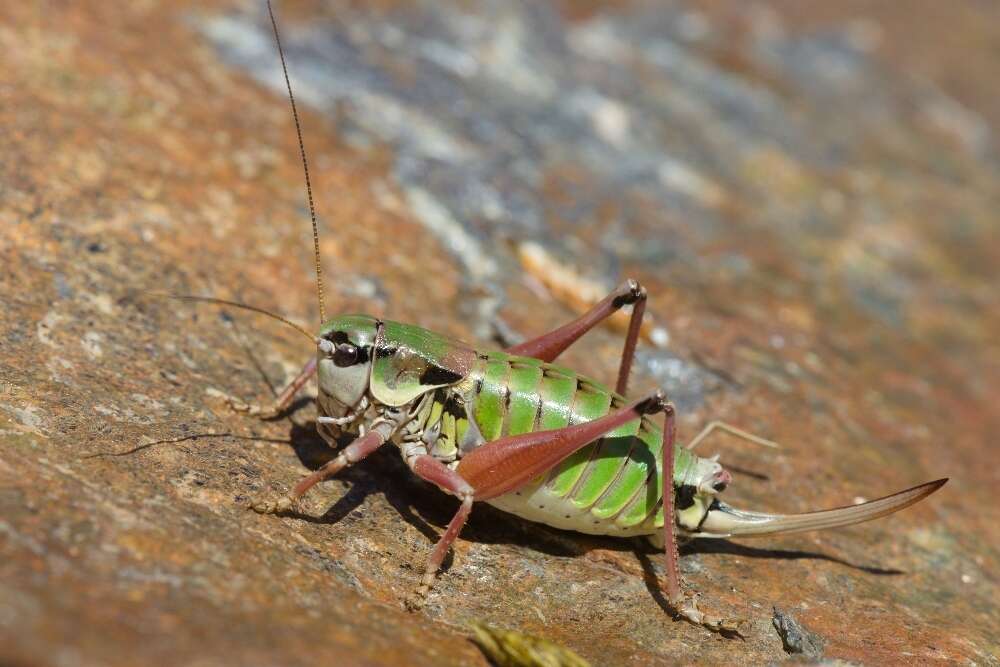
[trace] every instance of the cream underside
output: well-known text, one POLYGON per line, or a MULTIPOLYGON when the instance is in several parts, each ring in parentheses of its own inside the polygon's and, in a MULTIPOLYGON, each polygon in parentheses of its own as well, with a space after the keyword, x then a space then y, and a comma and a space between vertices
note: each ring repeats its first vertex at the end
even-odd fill
POLYGON ((557 497, 544 486, 534 488, 530 487, 521 492, 509 493, 484 502, 497 508, 525 519, 561 529, 596 535, 606 535, 624 537, 653 534, 660 531, 653 524, 655 517, 649 517, 640 524, 627 527, 616 524, 613 517, 602 519, 593 516, 587 508, 581 508, 568 499, 557 497))

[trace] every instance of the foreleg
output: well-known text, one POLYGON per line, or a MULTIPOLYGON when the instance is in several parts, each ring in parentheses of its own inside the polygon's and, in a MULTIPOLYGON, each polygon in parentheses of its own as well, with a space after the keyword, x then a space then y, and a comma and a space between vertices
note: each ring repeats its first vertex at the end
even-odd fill
POLYGON ((273 514, 291 511, 296 508, 301 498, 316 484, 336 474, 341 470, 368 456, 382 445, 392 433, 393 426, 387 422, 380 422, 365 435, 355 440, 341 451, 336 457, 302 479, 289 494, 273 500, 264 500, 252 502, 249 507, 258 513, 273 514))
POLYGON ((249 404, 230 396, 225 397, 227 402, 234 411, 240 412, 266 420, 275 418, 284 412, 298 393, 315 373, 317 366, 317 361, 314 356, 306 364, 300 372, 281 392, 270 406, 265 407, 258 404, 249 404))

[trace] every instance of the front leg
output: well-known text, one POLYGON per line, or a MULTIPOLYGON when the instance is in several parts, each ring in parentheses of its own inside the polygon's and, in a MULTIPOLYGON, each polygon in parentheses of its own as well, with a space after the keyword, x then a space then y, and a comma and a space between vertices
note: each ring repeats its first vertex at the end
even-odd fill
POLYGON ((532 357, 547 362, 552 362, 564 351, 585 333, 626 305, 634 305, 622 354, 615 391, 623 396, 625 393, 647 299, 646 290, 637 281, 629 279, 582 316, 575 320, 557 329, 505 350, 509 354, 532 357))
POLYGON ((345 448, 333 459, 299 481, 290 493, 275 499, 254 501, 249 505, 250 509, 263 514, 278 514, 296 509, 300 500, 312 487, 371 454, 386 442, 394 429, 393 425, 387 422, 379 422, 365 435, 358 438, 345 448))
POLYGON ((297 376, 284 388, 271 405, 266 407, 258 404, 249 404, 230 396, 226 396, 225 400, 232 410, 254 416, 264 420, 272 419, 283 413, 297 394, 301 390, 316 371, 317 365, 317 360, 314 356, 306 364, 297 376))

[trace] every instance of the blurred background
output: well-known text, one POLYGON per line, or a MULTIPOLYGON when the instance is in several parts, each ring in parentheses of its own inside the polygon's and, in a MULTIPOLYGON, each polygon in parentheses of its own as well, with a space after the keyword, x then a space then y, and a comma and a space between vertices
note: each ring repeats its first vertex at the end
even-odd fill
MULTIPOLYGON (((313 171, 330 311, 369 312, 495 347, 554 327, 583 311, 626 277, 638 278, 651 293, 633 393, 664 387, 681 409, 682 439, 717 417, 783 443, 777 454, 721 437, 709 443, 738 474, 728 499, 753 509, 801 511, 869 499, 937 477, 953 478, 941 492, 892 519, 837 532, 686 546, 683 574, 710 607, 748 617, 754 630, 746 642, 726 641, 666 617, 654 593, 660 558, 631 544, 563 533, 478 507, 424 613, 406 614, 399 603, 419 578, 426 552, 454 511, 454 500, 412 479, 388 450, 328 483, 311 500, 314 519, 259 517, 240 509, 250 495, 287 487, 331 455, 312 434, 312 406, 302 405, 286 419, 261 424, 228 413, 219 394, 264 399, 299 368, 311 351, 266 319, 143 297, 146 289, 240 299, 314 326, 317 316, 308 215, 294 132, 265 6, 257 1, 69 3, 53 1, 0 6, 0 297, 0 662, 7 664, 486 664, 466 638, 471 620, 543 635, 601 664, 757 663, 789 657, 771 623, 775 604, 807 628, 818 656, 864 663, 947 662, 997 665, 998 467, 992 440, 1000 427, 997 280, 1000 5, 987 1, 725 2, 293 1, 275 3, 313 171)), ((559 361, 610 383, 625 329, 614 321, 585 338, 559 361)))

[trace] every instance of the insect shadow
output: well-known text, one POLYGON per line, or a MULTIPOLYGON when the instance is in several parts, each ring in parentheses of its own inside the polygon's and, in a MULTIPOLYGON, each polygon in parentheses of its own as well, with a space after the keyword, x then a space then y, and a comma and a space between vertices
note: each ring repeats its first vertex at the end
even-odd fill
MULTIPOLYGON (((844 559, 819 552, 781 549, 772 549, 752 547, 720 538, 702 539, 697 538, 679 546, 679 552, 681 556, 697 554, 724 554, 755 558, 767 558, 783 560, 797 560, 806 559, 827 561, 868 574, 883 576, 894 576, 906 574, 903 570, 856 564, 844 559)), ((673 609, 663 594, 659 581, 662 574, 662 568, 650 559, 650 554, 660 552, 648 545, 635 545, 634 553, 642 568, 644 584, 653 599, 668 614, 674 614, 673 609)))
MULTIPOLYGON (((433 544, 454 514, 458 501, 442 493, 427 493, 428 485, 413 476, 391 445, 377 451, 360 464, 343 469, 335 478, 347 483, 347 491, 320 515, 293 511, 285 515, 320 524, 337 524, 360 507, 370 494, 381 494, 403 520, 418 530, 433 544)), ((522 521, 484 503, 478 503, 463 534, 464 539, 483 544, 505 544, 529 548, 550 555, 564 557, 581 556, 595 549, 635 553, 643 569, 647 587, 663 606, 667 604, 659 590, 656 568, 650 559, 651 554, 661 552, 644 540, 624 541, 611 536, 606 537, 580 534, 522 521)), ((706 554, 724 554, 754 558, 786 560, 822 560, 870 574, 891 576, 905 574, 902 570, 854 563, 845 559, 815 551, 761 548, 721 539, 695 539, 680 546, 681 555, 706 554)), ((292 425, 289 441, 303 466, 313 471, 336 456, 338 450, 331 448, 317 433, 315 423, 311 421, 292 425)))
MULTIPOLYGON (((443 494, 427 494, 391 445, 383 447, 367 457, 362 463, 344 469, 334 477, 348 484, 347 491, 320 515, 303 512, 289 512, 284 514, 307 522, 323 524, 336 524, 358 509, 369 495, 381 493, 402 519, 418 530, 429 540, 436 541, 440 531, 433 526, 444 526, 454 513, 457 502, 443 494)), ((294 423, 290 432, 290 443, 303 466, 311 470, 317 469, 335 457, 339 450, 331 447, 318 435, 314 421, 302 424, 294 423)), ((342 446, 351 439, 347 437, 342 446)))
POLYGON ((681 554, 723 554, 753 558, 764 558, 786 560, 800 560, 804 559, 821 560, 833 563, 869 574, 883 576, 895 576, 907 573, 902 570, 854 563, 845 559, 814 551, 806 551, 783 549, 775 549, 754 547, 724 539, 696 539, 681 547, 681 554))

